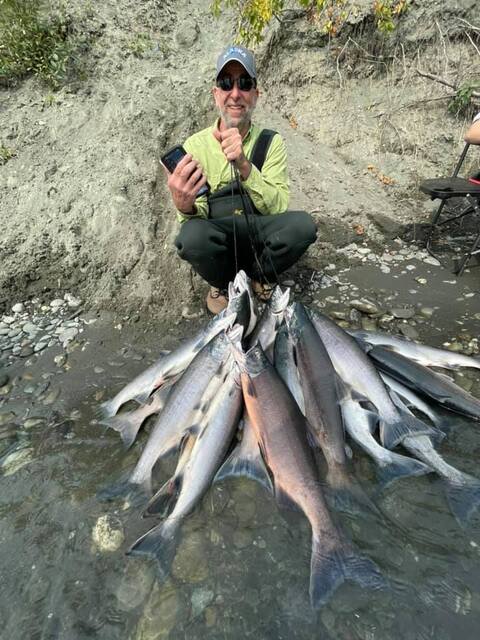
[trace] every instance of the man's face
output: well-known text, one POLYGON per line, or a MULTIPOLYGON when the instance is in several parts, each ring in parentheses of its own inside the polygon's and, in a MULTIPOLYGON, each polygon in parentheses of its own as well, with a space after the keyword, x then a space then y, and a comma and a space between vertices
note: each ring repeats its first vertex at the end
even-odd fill
POLYGON ((231 61, 222 70, 219 77, 230 76, 235 82, 233 88, 229 91, 225 91, 218 87, 213 87, 213 92, 215 103, 220 113, 222 119, 228 128, 233 127, 241 128, 249 123, 258 98, 259 93, 257 89, 253 88, 249 91, 243 91, 238 88, 238 78, 244 75, 248 75, 244 67, 236 61, 231 61))

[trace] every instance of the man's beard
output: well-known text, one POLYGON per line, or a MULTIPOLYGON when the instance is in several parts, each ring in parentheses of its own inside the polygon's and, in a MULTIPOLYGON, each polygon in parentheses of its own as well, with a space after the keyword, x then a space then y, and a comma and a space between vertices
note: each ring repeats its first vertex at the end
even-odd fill
POLYGON ((235 127, 238 128, 242 128, 250 124, 252 115, 256 105, 251 105, 249 106, 245 106, 245 109, 239 121, 237 122, 233 121, 231 115, 225 111, 219 108, 219 112, 221 117, 225 123, 226 127, 229 128, 235 127))

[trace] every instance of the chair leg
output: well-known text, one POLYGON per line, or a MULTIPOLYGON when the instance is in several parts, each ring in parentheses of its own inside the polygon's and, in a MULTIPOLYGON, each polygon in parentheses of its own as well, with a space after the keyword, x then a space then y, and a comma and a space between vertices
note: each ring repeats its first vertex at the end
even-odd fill
POLYGON ((430 230, 426 242, 426 248, 429 253, 431 252, 431 243, 433 234, 437 225, 437 222, 445 205, 446 200, 442 200, 437 210, 433 214, 431 218, 430 225, 430 230))
POLYGON ((474 254, 478 253, 478 248, 480 244, 480 232, 479 232, 472 246, 469 251, 465 254, 460 263, 459 268, 455 272, 456 275, 461 276, 463 273, 469 261, 474 254))
MULTIPOLYGON (((478 248, 480 244, 480 231, 479 231, 471 247, 465 254, 460 263, 459 268, 455 271, 456 275, 461 276, 463 273, 468 263, 472 256, 480 252, 478 248)), ((480 215, 480 201, 476 200, 472 206, 472 208, 479 217, 480 215)))

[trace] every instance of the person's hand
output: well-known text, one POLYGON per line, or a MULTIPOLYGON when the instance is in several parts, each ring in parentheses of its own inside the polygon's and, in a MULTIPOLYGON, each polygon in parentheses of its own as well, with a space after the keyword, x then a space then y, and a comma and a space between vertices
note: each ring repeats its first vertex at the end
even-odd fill
POLYGON ((247 178, 250 172, 251 167, 249 162, 244 153, 241 134, 237 128, 233 127, 221 131, 217 129, 214 129, 214 135, 215 137, 221 145, 222 151, 229 162, 234 162, 239 170, 243 179, 247 178))
POLYGON ((195 200, 199 190, 206 184, 207 180, 199 164, 190 154, 186 154, 178 164, 171 174, 164 166, 164 170, 167 177, 167 184, 171 194, 175 207, 182 213, 188 214, 193 212, 195 200))

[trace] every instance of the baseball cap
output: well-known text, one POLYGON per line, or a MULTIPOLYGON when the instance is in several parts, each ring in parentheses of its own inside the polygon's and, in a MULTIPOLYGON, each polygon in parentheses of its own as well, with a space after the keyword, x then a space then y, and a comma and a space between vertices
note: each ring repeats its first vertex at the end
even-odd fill
POLYGON ((238 61, 252 78, 256 78, 256 70, 254 56, 251 51, 240 45, 228 45, 222 52, 217 59, 216 70, 216 77, 218 77, 225 65, 232 61, 238 61))

